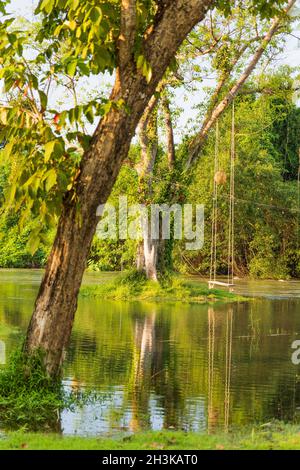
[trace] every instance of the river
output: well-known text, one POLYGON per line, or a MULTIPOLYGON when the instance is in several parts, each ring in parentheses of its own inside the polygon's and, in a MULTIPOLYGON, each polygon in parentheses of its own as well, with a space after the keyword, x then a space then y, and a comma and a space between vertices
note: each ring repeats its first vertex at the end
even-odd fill
MULTIPOLYGON (((66 388, 75 390, 87 388, 98 392, 97 401, 72 410, 63 411, 60 418, 61 433, 68 435, 114 435, 120 432, 134 432, 140 430, 169 428, 190 431, 213 431, 237 426, 264 423, 277 419, 293 422, 300 420, 300 366, 292 363, 293 342, 300 339, 300 281, 283 282, 267 281, 237 281, 236 292, 253 296, 256 300, 231 304, 200 305, 106 301, 95 298, 80 298, 70 345, 66 357, 63 380, 66 388)), ((23 338, 29 321, 42 273, 38 270, 0 270, 0 362, 4 363, 23 338)), ((86 274, 84 284, 92 284, 108 281, 114 274, 86 274)))

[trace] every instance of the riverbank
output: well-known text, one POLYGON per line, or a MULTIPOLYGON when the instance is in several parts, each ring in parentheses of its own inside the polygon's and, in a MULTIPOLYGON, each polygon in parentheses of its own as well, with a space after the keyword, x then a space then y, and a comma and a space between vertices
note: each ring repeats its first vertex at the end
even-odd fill
POLYGON ((118 275, 115 279, 107 283, 96 285, 87 285, 82 287, 80 293, 81 297, 98 297, 109 300, 164 302, 202 303, 224 302, 245 301, 246 298, 236 294, 228 292, 227 290, 215 289, 210 290, 207 285, 198 281, 190 281, 177 276, 172 276, 158 283, 146 279, 143 274, 135 271, 132 271, 127 273, 118 275))
POLYGON ((209 435, 205 434, 189 433, 171 431, 147 432, 115 439, 103 438, 62 437, 58 434, 49 434, 14 432, 0 435, 0 450, 118 450, 257 450, 300 450, 300 426, 292 425, 277 424, 259 427, 240 433, 218 434, 209 435))

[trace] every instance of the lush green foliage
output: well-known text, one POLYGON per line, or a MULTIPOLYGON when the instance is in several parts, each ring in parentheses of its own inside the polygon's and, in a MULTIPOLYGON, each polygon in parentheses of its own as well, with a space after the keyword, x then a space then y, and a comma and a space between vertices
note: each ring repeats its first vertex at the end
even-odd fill
POLYGON ((31 253, 29 245, 30 235, 36 228, 38 221, 32 218, 27 216, 24 210, 19 210, 18 213, 11 210, 6 210, 3 206, 3 195, 9 183, 9 176, 12 170, 7 166, 0 166, 0 208, 1 212, 0 217, 0 267, 5 268, 21 268, 40 267, 45 264, 53 236, 52 231, 45 229, 41 231, 42 240, 34 254, 31 253))
MULTIPOLYGON (((5 146, 1 153, 4 159, 18 161, 6 195, 7 206, 17 210, 24 205, 27 214, 32 213, 40 221, 31 232, 31 253, 35 251, 42 238, 41 233, 42 227, 54 225, 61 209, 63 195, 74 187, 77 178, 80 158, 89 145, 91 135, 86 128, 88 123, 93 125, 113 107, 126 107, 123 101, 110 101, 106 93, 99 93, 95 96, 89 96, 83 103, 77 102, 76 85, 79 78, 94 76, 107 72, 112 74, 116 68, 120 37, 120 0, 85 1, 71 0, 40 0, 35 13, 41 24, 18 24, 9 16, 5 15, 6 0, 0 3, 3 16, 0 26, 0 77, 3 81, 8 104, 1 106, 0 119, 0 142, 5 141, 5 146), (60 84, 73 93, 73 107, 65 103, 60 107, 52 98, 60 84)), ((156 14, 160 15, 159 4, 154 0, 137 0, 137 29, 135 33, 134 54, 137 68, 149 82, 152 76, 151 66, 144 55, 143 47, 146 34, 156 21, 156 14)), ((285 0, 265 0, 255 1, 249 0, 249 11, 263 18, 269 18, 281 11, 286 4, 285 0)), ((219 0, 216 4, 222 14, 230 15, 233 7, 241 7, 240 2, 235 3, 225 0, 219 0)), ((217 59, 222 61, 228 52, 228 44, 221 49, 217 59)))
POLYGON ((0 266, 3 268, 31 268, 44 266, 50 246, 52 236, 48 234, 44 236, 44 243, 40 243, 38 248, 33 255, 30 252, 28 246, 28 239, 29 241, 31 231, 35 229, 37 222, 32 220, 27 222, 26 227, 22 230, 20 230, 18 216, 14 214, 1 216, 0 219, 0 243, 1 247, 0 256, 0 266))
POLYGON ((96 286, 83 287, 81 290, 81 296, 86 297, 98 296, 106 299, 123 300, 136 300, 172 302, 176 301, 192 303, 203 303, 221 301, 246 300, 222 290, 209 290, 207 285, 181 279, 175 276, 171 276, 164 279, 159 283, 147 280, 144 272, 130 271, 120 275, 110 283, 96 286))

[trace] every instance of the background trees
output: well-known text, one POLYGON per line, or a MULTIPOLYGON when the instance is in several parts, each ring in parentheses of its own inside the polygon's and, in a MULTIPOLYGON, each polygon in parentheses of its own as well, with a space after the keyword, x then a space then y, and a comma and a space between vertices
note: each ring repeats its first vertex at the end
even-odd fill
MULTIPOLYGON (((286 180, 287 170, 290 166, 288 155, 295 162, 294 173, 298 164, 298 151, 292 152, 292 147, 285 145, 285 152, 282 152, 283 142, 278 143, 278 135, 276 131, 286 120, 292 109, 294 113, 298 112, 293 102, 293 81, 290 77, 291 70, 287 68, 273 75, 262 76, 249 83, 248 93, 241 94, 236 102, 236 127, 237 147, 236 170, 236 238, 235 242, 236 258, 235 272, 242 274, 249 273, 253 276, 279 278, 290 276, 298 276, 299 263, 298 204, 298 196, 297 179, 293 178, 286 180), (252 91, 264 88, 269 91, 256 93, 252 91)), ((190 188, 189 196, 193 201, 200 200, 204 202, 207 210, 206 215, 209 221, 212 195, 213 166, 211 162, 214 151, 215 138, 212 134, 204 152, 204 156, 195 173, 195 179, 190 188)), ((221 189, 219 216, 222 220, 219 229, 219 272, 226 272, 227 217, 228 207, 228 184, 221 189)), ((229 166, 229 153, 231 116, 228 112, 220 122, 220 148, 221 168, 226 172, 229 166)), ((203 272, 207 269, 210 249, 210 235, 207 229, 206 240, 206 249, 199 255, 184 253, 195 268, 203 272)), ((287 144, 287 134, 283 143, 287 144)))

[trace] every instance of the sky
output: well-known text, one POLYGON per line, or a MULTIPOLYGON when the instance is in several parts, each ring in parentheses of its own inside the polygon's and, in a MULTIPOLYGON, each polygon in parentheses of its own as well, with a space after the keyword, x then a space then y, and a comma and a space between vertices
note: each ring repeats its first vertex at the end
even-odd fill
MULTIPOLYGON (((178 142, 181 131, 187 127, 189 122, 194 122, 198 112, 195 108, 195 104, 200 103, 204 96, 203 89, 200 88, 193 93, 189 93, 188 97, 183 89, 179 89, 176 91, 175 104, 183 110, 177 124, 176 139, 178 142)), ((277 63, 287 64, 293 66, 300 66, 300 42, 297 38, 290 36, 288 40, 286 49, 279 58, 277 63)), ((23 16, 30 20, 33 18, 33 12, 34 8, 38 2, 37 0, 12 0, 8 10, 18 16, 23 16)), ((101 86, 99 79, 93 79, 92 84, 93 88, 101 86)), ((300 29, 294 32, 295 35, 300 37, 300 29)), ((297 5, 300 9, 300 0, 298 0, 297 5)), ((203 84, 207 87, 207 82, 203 84)))

